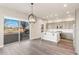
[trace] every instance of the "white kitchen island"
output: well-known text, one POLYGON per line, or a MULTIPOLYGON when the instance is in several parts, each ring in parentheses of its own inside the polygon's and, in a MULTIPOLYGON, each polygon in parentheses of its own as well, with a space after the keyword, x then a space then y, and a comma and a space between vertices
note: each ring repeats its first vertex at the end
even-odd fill
MULTIPOLYGON (((63 33, 69 33, 73 35, 73 29, 49 29, 48 31, 44 32, 42 32, 41 39, 42 39, 50 41, 57 43, 60 41, 60 34, 63 33)), ((72 36, 72 38, 73 38, 73 37, 72 36)))
POLYGON ((47 32, 43 32, 41 38, 42 39, 54 42, 56 43, 59 42, 60 38, 60 32, 56 32, 58 31, 54 32, 49 31, 47 32))

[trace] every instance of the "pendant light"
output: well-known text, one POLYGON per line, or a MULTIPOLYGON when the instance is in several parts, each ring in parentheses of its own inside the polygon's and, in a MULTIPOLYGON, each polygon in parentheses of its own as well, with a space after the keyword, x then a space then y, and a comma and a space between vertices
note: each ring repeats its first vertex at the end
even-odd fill
POLYGON ((29 22, 31 23, 35 23, 36 21, 36 17, 33 13, 33 5, 35 4, 31 3, 31 8, 32 12, 31 13, 28 17, 29 22))

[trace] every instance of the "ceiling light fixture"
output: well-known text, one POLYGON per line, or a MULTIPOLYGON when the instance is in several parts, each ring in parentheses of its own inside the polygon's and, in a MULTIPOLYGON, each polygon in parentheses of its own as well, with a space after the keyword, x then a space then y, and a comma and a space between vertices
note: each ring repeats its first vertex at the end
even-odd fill
POLYGON ((31 3, 31 8, 32 12, 31 13, 28 17, 29 22, 31 23, 35 23, 36 21, 36 17, 33 12, 33 5, 35 4, 31 3))
POLYGON ((64 7, 67 7, 67 4, 64 4, 64 7))
POLYGON ((46 16, 47 18, 49 17, 47 16, 46 16))

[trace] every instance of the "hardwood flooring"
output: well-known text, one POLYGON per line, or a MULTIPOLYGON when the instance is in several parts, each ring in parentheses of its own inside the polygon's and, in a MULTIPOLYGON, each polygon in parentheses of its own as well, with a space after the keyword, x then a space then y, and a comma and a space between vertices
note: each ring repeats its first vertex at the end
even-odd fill
POLYGON ((62 40, 57 44, 53 42, 43 40, 37 39, 38 40, 34 39, 36 40, 27 40, 21 41, 20 45, 19 42, 15 42, 13 43, 7 44, 2 48, 0 48, 0 55, 74 55, 74 50, 72 45, 72 41, 66 41, 68 40, 65 41, 64 39, 62 40))

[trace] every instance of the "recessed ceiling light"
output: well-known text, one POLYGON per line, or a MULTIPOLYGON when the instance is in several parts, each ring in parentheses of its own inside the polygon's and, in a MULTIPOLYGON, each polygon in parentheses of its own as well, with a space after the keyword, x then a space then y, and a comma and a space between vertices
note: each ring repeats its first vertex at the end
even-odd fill
POLYGON ((71 12, 67 11, 66 14, 69 14, 71 12))
POLYGON ((58 16, 56 13, 55 16, 58 16))
POLYGON ((67 4, 64 4, 64 7, 67 7, 67 4))
POLYGON ((47 16, 46 16, 47 18, 49 17, 47 16))

